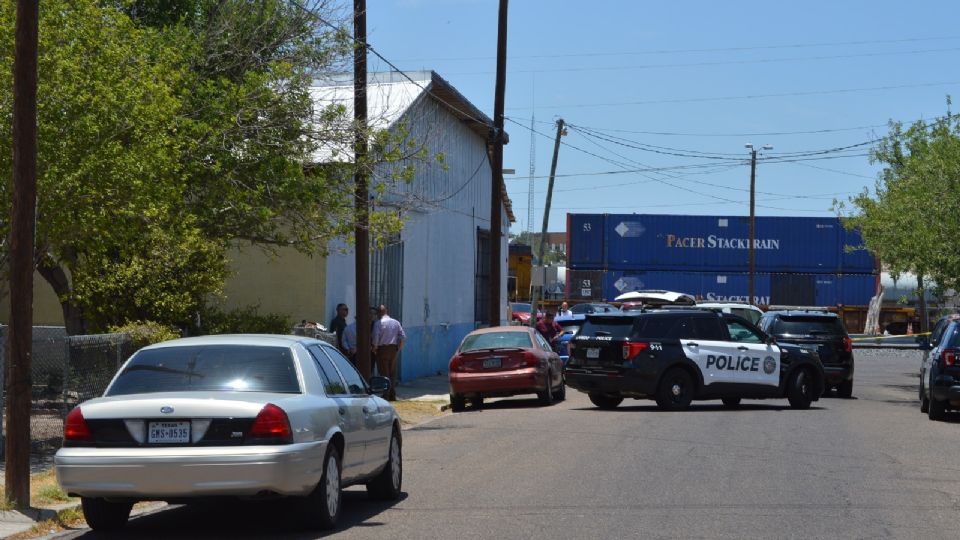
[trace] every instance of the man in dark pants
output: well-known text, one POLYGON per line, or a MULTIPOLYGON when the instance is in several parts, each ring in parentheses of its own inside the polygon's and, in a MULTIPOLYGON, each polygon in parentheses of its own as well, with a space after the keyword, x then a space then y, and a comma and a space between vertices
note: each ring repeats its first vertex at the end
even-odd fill
POLYGON ((386 400, 396 401, 397 365, 397 356, 403 346, 406 337, 403 329, 399 322, 389 316, 385 305, 380 305, 378 309, 378 316, 373 329, 372 343, 379 374, 390 379, 391 385, 386 400))
POLYGON ((343 344, 343 333, 347 325, 346 318, 349 310, 345 303, 339 303, 336 308, 336 316, 332 319, 328 328, 329 331, 336 334, 336 346, 342 353, 346 355, 347 351, 343 344))

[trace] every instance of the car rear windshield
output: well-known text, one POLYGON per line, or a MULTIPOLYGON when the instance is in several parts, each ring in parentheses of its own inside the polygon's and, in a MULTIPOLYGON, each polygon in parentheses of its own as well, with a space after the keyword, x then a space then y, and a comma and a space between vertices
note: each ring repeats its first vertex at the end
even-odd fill
POLYGON ((795 316, 789 316, 785 317, 781 317, 773 329, 775 334, 794 335, 817 335, 842 336, 846 334, 845 330, 838 318, 827 317, 795 316))
POLYGON ((511 332, 494 332, 475 334, 466 337, 461 347, 460 352, 468 352, 476 350, 504 348, 532 348, 532 343, 528 332, 515 331, 511 332))
POLYGON ((616 338, 625 338, 629 337, 634 325, 634 319, 631 317, 594 317, 586 321, 577 335, 590 337, 599 336, 605 336, 616 338))
POLYGON ((231 345, 207 345, 203 346, 181 346, 142 350, 128 363, 107 390, 105 396, 184 391, 228 391, 290 393, 297 393, 301 391, 290 349, 286 347, 231 345))
POLYGON ((525 304, 515 303, 511 305, 511 309, 513 312, 524 313, 530 313, 532 308, 530 304, 525 304))

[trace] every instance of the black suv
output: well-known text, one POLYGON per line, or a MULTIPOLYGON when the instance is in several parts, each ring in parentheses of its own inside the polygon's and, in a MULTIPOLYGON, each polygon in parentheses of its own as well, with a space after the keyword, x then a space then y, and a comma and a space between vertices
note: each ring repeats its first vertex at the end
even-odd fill
POLYGON ((837 314, 824 311, 802 310, 767 311, 757 323, 761 330, 781 341, 797 344, 818 353, 825 373, 825 389, 836 388, 838 397, 847 398, 852 397, 854 374, 854 359, 852 342, 842 321, 837 314))
POLYGON ((960 315, 949 315, 941 319, 935 327, 929 344, 923 347, 925 351, 920 378, 920 389, 921 411, 926 412, 931 420, 942 420, 949 409, 960 409, 960 315))
POLYGON ((807 408, 822 395, 824 374, 817 354, 793 345, 780 345, 746 320, 733 315, 700 310, 672 310, 634 313, 589 315, 579 333, 570 343, 570 358, 565 369, 566 384, 587 394, 594 404, 603 409, 614 409, 626 397, 655 400, 662 410, 681 410, 687 408, 692 400, 721 399, 727 407, 736 407, 744 399, 787 398, 793 408, 807 408))

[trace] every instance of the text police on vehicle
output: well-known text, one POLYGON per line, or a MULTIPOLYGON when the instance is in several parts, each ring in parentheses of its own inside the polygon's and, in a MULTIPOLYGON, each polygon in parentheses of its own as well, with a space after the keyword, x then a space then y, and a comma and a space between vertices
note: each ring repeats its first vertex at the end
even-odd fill
POLYGON ((661 409, 677 410, 686 408, 692 400, 721 399, 726 406, 737 406, 742 399, 787 398, 793 408, 807 408, 823 394, 824 370, 817 353, 790 344, 778 343, 743 318, 730 314, 693 310, 672 310, 622 314, 589 315, 579 334, 570 343, 570 359, 565 370, 567 385, 589 394, 591 402, 602 408, 614 408, 625 398, 654 399, 661 409))

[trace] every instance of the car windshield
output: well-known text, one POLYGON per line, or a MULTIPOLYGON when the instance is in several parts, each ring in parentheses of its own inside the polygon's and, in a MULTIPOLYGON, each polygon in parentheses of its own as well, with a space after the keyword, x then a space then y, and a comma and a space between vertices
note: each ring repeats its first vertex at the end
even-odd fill
POLYGON ((512 311, 516 313, 530 313, 532 308, 530 304, 519 303, 515 303, 511 305, 512 311))
POLYGON ((846 334, 839 318, 811 316, 783 316, 773 329, 774 333, 784 335, 815 335, 842 336, 846 334))
POLYGON ((460 349, 460 352, 468 352, 476 350, 507 348, 532 348, 532 343, 528 332, 514 331, 507 331, 503 332, 489 332, 476 334, 472 334, 466 337, 460 349))
POLYGON ((107 390, 105 396, 184 391, 223 391, 297 393, 301 391, 291 352, 288 347, 231 345, 207 345, 167 347, 142 350, 127 364, 107 390))

